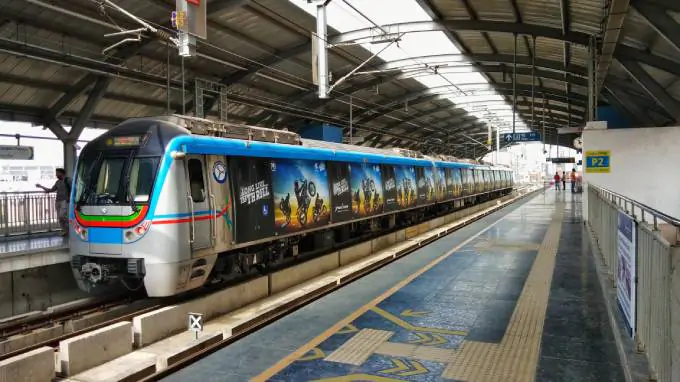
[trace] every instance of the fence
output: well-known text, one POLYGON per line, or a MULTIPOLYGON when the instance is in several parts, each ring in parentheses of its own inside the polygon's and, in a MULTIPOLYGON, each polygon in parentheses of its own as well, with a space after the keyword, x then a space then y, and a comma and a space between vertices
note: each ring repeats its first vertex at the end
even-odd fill
POLYGON ((57 212, 55 208, 55 193, 48 194, 43 192, 2 192, 0 195, 0 210, 1 236, 6 238, 14 236, 28 235, 45 232, 56 232, 60 230, 57 218, 57 212))
POLYGON ((614 192, 588 184, 588 218, 590 226, 596 237, 609 278, 615 288, 617 272, 620 272, 618 261, 618 221, 620 211, 634 218, 637 241, 635 253, 637 284, 633 283, 636 288, 635 334, 638 350, 645 352, 651 368, 650 372, 653 379, 664 382, 680 381, 680 252, 678 244, 680 221, 643 204, 632 200, 614 192))

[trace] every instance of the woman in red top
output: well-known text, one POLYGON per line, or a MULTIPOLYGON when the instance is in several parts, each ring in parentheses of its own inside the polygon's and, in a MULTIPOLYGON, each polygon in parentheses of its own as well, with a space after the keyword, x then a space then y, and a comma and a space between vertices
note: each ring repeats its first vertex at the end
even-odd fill
POLYGON ((556 190, 560 190, 560 185, 559 187, 560 181, 560 176, 558 172, 556 172, 554 176, 554 181, 556 190))

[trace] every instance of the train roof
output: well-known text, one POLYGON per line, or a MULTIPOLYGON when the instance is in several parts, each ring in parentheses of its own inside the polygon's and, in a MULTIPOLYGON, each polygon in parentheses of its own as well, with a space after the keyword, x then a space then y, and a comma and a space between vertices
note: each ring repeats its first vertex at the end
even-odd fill
POLYGON ((179 129, 189 135, 263 142, 306 147, 314 149, 323 149, 335 152, 362 153, 384 157, 416 159, 430 161, 436 166, 446 167, 455 166, 503 170, 507 169, 490 166, 467 159, 463 159, 441 154, 425 155, 417 151, 400 148, 385 149, 309 139, 305 139, 295 132, 211 120, 190 116, 174 114, 162 116, 134 118, 121 123, 119 127, 144 121, 162 122, 179 129))

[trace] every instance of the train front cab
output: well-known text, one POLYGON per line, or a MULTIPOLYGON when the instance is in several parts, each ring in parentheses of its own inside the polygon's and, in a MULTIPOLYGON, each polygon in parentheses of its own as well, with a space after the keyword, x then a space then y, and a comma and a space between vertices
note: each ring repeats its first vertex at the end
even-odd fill
POLYGON ((91 293, 107 293, 124 289, 137 290, 144 286, 150 296, 168 296, 190 288, 188 282, 192 271, 188 240, 192 226, 183 223, 191 221, 186 186, 189 171, 184 162, 175 160, 165 153, 172 138, 189 134, 185 129, 153 119, 131 119, 87 144, 79 157, 75 175, 69 215, 71 224, 70 245, 71 265, 76 281, 81 289, 91 293))

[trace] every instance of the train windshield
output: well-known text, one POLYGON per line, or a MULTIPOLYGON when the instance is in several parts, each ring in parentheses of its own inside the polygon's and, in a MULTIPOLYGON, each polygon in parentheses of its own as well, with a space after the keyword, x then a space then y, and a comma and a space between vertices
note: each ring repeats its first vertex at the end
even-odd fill
POLYGON ((79 164, 76 195, 77 204, 96 205, 108 205, 112 204, 123 205, 129 205, 144 204, 149 202, 155 177, 160 159, 159 157, 143 157, 117 156, 103 157, 101 155, 97 157, 83 158, 79 164))

